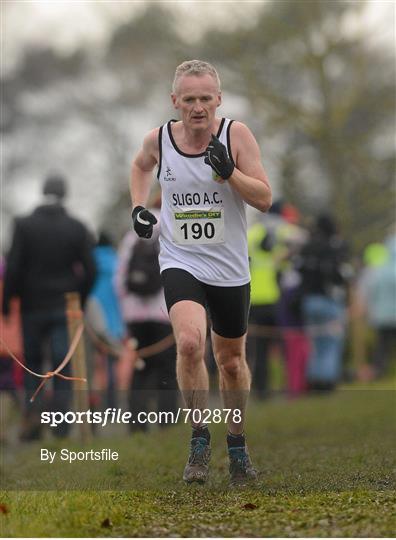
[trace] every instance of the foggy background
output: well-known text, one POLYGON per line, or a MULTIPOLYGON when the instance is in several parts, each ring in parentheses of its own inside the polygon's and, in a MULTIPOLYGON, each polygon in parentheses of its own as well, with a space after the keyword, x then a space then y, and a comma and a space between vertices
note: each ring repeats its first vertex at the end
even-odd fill
POLYGON ((393 2, 380 1, 272 0, 257 2, 1 2, 1 225, 2 253, 8 249, 13 217, 30 212, 40 201, 41 184, 50 171, 61 173, 70 181, 70 195, 66 206, 95 232, 105 227, 117 241, 130 226, 130 203, 128 189, 130 163, 146 132, 176 116, 169 98, 175 67, 185 59, 198 58, 215 63, 222 81, 224 99, 218 115, 231 117, 248 124, 257 138, 274 193, 297 207, 305 219, 326 208, 333 211, 354 251, 359 253, 367 243, 383 239, 395 222, 395 57, 395 8, 393 2))

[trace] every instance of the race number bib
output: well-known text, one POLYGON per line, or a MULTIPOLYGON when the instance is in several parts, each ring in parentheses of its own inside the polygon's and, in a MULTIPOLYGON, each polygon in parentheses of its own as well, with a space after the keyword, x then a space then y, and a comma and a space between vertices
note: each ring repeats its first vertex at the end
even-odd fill
POLYGON ((173 229, 173 241, 178 244, 190 245, 199 244, 218 244, 224 242, 224 208, 200 209, 189 209, 186 210, 181 209, 173 213, 174 226, 173 229))

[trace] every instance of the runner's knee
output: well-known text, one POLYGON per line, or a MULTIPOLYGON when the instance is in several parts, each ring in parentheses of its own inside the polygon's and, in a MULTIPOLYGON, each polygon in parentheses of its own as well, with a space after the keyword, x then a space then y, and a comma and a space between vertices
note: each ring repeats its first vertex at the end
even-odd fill
POLYGON ((220 354, 218 359, 221 372, 225 375, 233 379, 238 377, 242 369, 243 358, 241 354, 235 355, 230 355, 224 356, 220 354))
POLYGON ((201 360, 203 353, 203 345, 200 336, 199 332, 193 333, 187 333, 181 333, 177 341, 177 346, 178 354, 183 358, 187 358, 193 360, 201 360))

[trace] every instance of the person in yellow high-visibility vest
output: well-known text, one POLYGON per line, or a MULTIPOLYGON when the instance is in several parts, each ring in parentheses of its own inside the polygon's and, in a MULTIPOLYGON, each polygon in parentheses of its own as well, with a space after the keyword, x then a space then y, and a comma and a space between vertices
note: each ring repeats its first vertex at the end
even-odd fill
POLYGON ((280 295, 280 289, 278 283, 278 258, 276 254, 277 249, 274 236, 270 234, 262 223, 256 223, 248 230, 248 242, 251 278, 251 305, 249 323, 262 327, 251 330, 248 346, 249 358, 252 365, 252 384, 258 398, 263 399, 268 396, 269 389, 268 370, 268 357, 270 345, 274 342, 276 326, 276 308, 280 295))

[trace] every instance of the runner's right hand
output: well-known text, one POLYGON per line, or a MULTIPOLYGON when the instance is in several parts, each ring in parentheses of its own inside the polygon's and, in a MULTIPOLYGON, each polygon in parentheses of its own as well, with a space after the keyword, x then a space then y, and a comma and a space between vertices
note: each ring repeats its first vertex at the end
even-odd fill
POLYGON ((139 237, 144 238, 151 238, 153 231, 153 227, 157 222, 156 218, 150 211, 146 209, 142 206, 136 206, 132 212, 132 217, 133 225, 134 229, 139 237))

